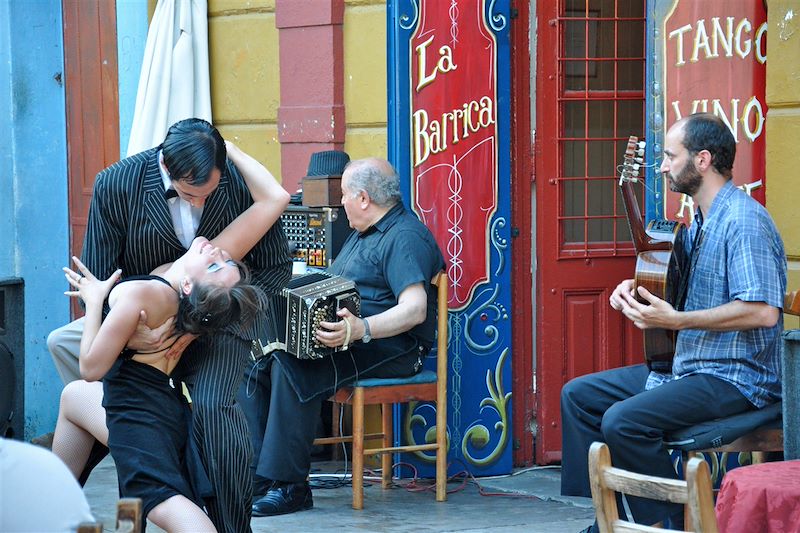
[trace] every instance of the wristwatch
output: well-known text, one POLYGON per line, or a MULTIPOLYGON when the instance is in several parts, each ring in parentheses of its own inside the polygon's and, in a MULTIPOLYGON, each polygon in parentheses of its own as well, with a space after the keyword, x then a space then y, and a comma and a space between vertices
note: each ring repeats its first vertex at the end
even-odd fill
POLYGON ((366 318, 362 318, 363 324, 364 324, 365 332, 361 339, 362 343, 369 343, 372 339, 369 324, 366 318))

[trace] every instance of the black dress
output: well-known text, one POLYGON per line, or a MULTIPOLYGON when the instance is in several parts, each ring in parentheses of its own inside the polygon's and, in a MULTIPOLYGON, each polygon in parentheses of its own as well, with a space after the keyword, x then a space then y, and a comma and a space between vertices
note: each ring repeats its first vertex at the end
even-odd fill
MULTIPOLYGON (((211 486, 191 437, 191 412, 182 391, 181 383, 153 366, 135 361, 127 357, 120 357, 103 379, 104 405, 109 436, 108 446, 116 465, 121 496, 142 498, 144 517, 158 504, 175 495, 183 495, 202 508, 204 499, 212 496, 211 486)), ((136 279, 167 281, 157 275, 131 277, 124 281, 136 279)))

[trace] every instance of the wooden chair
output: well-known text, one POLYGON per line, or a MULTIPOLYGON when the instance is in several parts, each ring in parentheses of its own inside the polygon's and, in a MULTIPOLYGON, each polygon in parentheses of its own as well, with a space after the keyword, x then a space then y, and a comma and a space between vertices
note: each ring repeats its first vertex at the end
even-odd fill
POLYGON ((338 436, 316 439, 314 445, 352 443, 352 481, 353 493, 352 508, 363 509, 363 475, 365 455, 380 454, 382 467, 382 488, 388 488, 392 483, 392 454, 399 452, 436 450, 436 501, 446 501, 447 461, 447 366, 448 278, 444 272, 439 272, 431 283, 437 287, 438 302, 437 331, 437 372, 425 370, 410 378, 371 378, 359 380, 337 391, 332 399, 336 402, 352 405, 352 436, 338 436), (412 401, 432 401, 436 403, 436 443, 400 446, 393 446, 393 404, 412 401), (365 434, 364 406, 381 404, 382 414, 382 433, 365 434), (381 439, 383 444, 380 448, 364 450, 364 440, 381 439))
MULTIPOLYGON (((779 452, 784 450, 784 434, 781 413, 786 411, 786 404, 767 406, 759 412, 752 412, 735 415, 682 430, 666 437, 665 444, 672 449, 680 450, 685 465, 690 454, 716 453, 750 453, 752 464, 763 463, 767 452, 779 452), (757 420, 761 414, 764 420, 753 429, 730 439, 721 438, 722 434, 729 434, 730 428, 738 426, 741 420, 747 418, 757 420), (710 431, 713 436, 713 425, 718 426, 720 437, 711 439, 711 443, 706 439, 700 439, 696 442, 685 438, 686 435, 694 435, 710 431), (698 429, 704 425, 706 429, 698 429)), ((785 294, 784 307, 784 315, 800 316, 800 290, 785 294)), ((784 372, 785 402, 796 401, 790 388, 786 386, 786 369, 784 372)))
MULTIPOLYGON (((115 533, 141 533, 143 529, 142 502, 140 498, 121 498, 117 504, 117 515, 115 533)), ((87 522, 78 524, 77 533, 103 533, 103 527, 102 523, 92 522, 87 522)))
POLYGON ((615 492, 658 500, 684 504, 687 508, 686 517, 686 531, 695 531, 703 533, 717 533, 718 529, 714 508, 708 464, 700 458, 692 458, 687 465, 685 481, 643 475, 613 467, 607 445, 599 442, 593 442, 589 452, 589 469, 592 497, 600 533, 627 532, 651 532, 660 530, 652 526, 641 525, 620 519, 617 506, 615 492))

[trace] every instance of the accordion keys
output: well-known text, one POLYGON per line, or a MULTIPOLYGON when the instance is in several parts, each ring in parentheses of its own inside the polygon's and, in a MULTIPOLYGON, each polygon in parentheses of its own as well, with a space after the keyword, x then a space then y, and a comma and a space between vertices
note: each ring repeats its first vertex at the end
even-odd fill
POLYGON ((343 350, 344 347, 330 348, 318 342, 315 335, 322 321, 333 322, 340 320, 336 312, 345 307, 354 315, 361 316, 361 299, 354 282, 339 276, 319 272, 294 277, 277 298, 277 305, 273 305, 270 318, 277 340, 269 343, 264 349, 265 354, 278 349, 284 350, 300 359, 319 359, 343 350))

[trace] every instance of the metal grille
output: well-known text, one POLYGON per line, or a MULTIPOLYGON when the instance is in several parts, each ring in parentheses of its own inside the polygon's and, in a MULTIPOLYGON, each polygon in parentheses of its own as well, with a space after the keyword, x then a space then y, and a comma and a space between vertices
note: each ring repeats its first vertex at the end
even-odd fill
MULTIPOLYGON (((622 158, 629 134, 644 137, 645 33, 645 0, 560 0, 558 18, 560 41, 558 52, 558 116, 559 120, 558 219, 561 257, 599 257, 633 254, 633 249, 623 203, 617 183, 616 168, 622 158)), ((643 194, 639 185, 637 193, 641 204, 643 194)))

